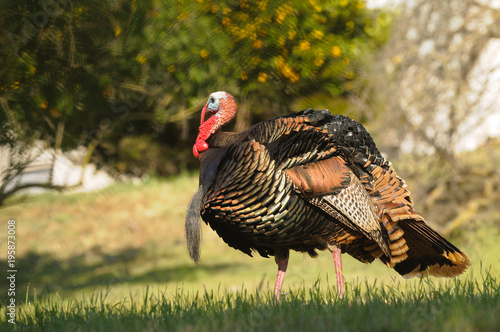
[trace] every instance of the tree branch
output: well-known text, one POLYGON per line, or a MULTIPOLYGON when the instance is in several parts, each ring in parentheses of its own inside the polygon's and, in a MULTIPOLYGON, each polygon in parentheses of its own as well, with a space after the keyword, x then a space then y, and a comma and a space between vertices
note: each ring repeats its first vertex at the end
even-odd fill
POLYGON ((78 183, 70 186, 64 186, 56 185, 49 183, 28 183, 16 186, 10 190, 5 192, 1 192, 0 195, 0 206, 2 206, 6 199, 21 190, 29 188, 35 188, 35 187, 48 189, 52 190, 61 191, 78 188, 82 186, 82 182, 78 183))

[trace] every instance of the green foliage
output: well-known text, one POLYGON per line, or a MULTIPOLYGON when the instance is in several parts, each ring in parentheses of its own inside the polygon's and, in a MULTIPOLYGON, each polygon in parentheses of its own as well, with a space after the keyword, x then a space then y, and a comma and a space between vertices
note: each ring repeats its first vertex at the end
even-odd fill
POLYGON ((170 79, 177 88, 178 98, 193 96, 205 97, 209 92, 223 89, 235 95, 255 113, 263 112, 276 114, 288 112, 294 99, 314 94, 323 93, 333 98, 350 91, 360 68, 355 63, 362 53, 372 52, 375 46, 382 43, 387 34, 388 21, 383 19, 385 15, 368 11, 362 1, 260 1, 181 1, 161 6, 157 19, 166 27, 165 31, 156 28, 151 36, 163 50, 144 60, 168 70, 170 79))
POLYGON ((128 59, 139 45, 131 39, 140 39, 147 16, 148 1, 136 2, 120 1, 108 2, 75 0, 73 1, 23 1, 3 1, 4 17, 2 30, 6 31, 8 42, 4 41, 1 51, 9 66, 1 77, 0 86, 3 93, 3 110, 10 116, 8 120, 17 125, 17 131, 26 137, 30 137, 36 134, 52 142, 56 136, 57 125, 62 126, 65 132, 63 146, 73 146, 86 140, 93 140, 115 129, 124 114, 110 103, 112 95, 118 95, 125 79, 136 80, 140 67, 128 59))
MULTIPOLYGON (((234 94, 241 105, 244 120, 239 127, 249 126, 250 122, 289 112, 295 100, 318 94, 331 98, 341 97, 351 91, 361 69, 359 59, 382 43, 387 34, 388 20, 383 12, 373 12, 367 9, 362 1, 182 1, 85 1, 81 0, 25 1, 3 0, 0 24, 3 32, 0 49, 0 56, 5 63, 0 70, 1 124, 9 122, 19 139, 26 140, 36 137, 52 142, 52 146, 66 148, 82 144, 117 146, 124 135, 151 136, 153 141, 188 149, 199 120, 188 121, 192 114, 199 111, 211 91, 224 90, 234 94)), ((121 158, 114 149, 96 149, 97 153, 103 153, 107 161, 121 158)))

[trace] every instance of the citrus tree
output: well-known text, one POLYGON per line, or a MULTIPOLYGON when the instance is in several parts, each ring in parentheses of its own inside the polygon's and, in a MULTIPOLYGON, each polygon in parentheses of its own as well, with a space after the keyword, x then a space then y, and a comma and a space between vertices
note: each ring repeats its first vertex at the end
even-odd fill
POLYGON ((5 64, 0 70, 0 120, 21 139, 42 137, 54 147, 68 148, 83 144, 105 156, 105 161, 127 158, 136 160, 155 159, 154 165, 165 164, 157 159, 168 154, 165 150, 187 151, 200 121, 192 115, 200 110, 210 92, 224 90, 233 94, 239 102, 240 109, 236 126, 239 131, 253 122, 307 107, 330 107, 329 102, 343 99, 353 91, 362 71, 362 59, 385 40, 389 21, 383 12, 374 12, 366 8, 363 1, 331 0, 327 1, 207 0, 128 1, 120 0, 109 2, 75 0, 23 1, 3 0, 0 21, 3 31, 0 55, 5 64), (149 152, 128 154, 134 145, 149 152))

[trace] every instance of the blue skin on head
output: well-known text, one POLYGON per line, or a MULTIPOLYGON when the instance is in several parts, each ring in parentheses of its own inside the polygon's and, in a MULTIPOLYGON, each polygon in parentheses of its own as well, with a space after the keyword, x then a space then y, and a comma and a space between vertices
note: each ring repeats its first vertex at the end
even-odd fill
POLYGON ((207 109, 212 112, 216 112, 219 108, 219 100, 218 98, 210 97, 209 102, 207 109))

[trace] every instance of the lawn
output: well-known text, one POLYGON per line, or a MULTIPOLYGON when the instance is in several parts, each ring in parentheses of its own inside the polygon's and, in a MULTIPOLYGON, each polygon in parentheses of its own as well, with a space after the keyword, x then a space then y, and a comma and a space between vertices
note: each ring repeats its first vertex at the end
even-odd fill
MULTIPOLYGON (((500 274, 499 229, 491 224, 474 226, 450 239, 470 256, 473 266, 461 277, 449 280, 431 278, 406 280, 380 263, 365 265, 344 255, 344 273, 347 283, 346 298, 338 300, 334 289, 335 277, 331 255, 324 251, 317 260, 300 253, 292 253, 284 287, 288 294, 280 304, 273 303, 272 290, 276 273, 274 259, 251 258, 226 246, 209 227, 204 226, 201 263, 196 265, 190 261, 186 250, 183 230, 186 207, 197 186, 197 175, 185 174, 168 180, 153 179, 143 184, 119 183, 99 192, 67 194, 54 193, 25 197, 13 197, 0 211, 1 231, 0 248, 6 248, 7 220, 16 219, 16 279, 17 329, 34 328, 69 330, 217 330, 243 331, 256 329, 277 330, 331 329, 348 330, 494 330, 500 328, 500 274)), ((11 326, 6 320, 7 292, 1 292, 1 326, 11 326)), ((0 264, 7 270, 7 262, 4 254, 0 264)), ((2 285, 8 286, 3 277, 2 285)))

